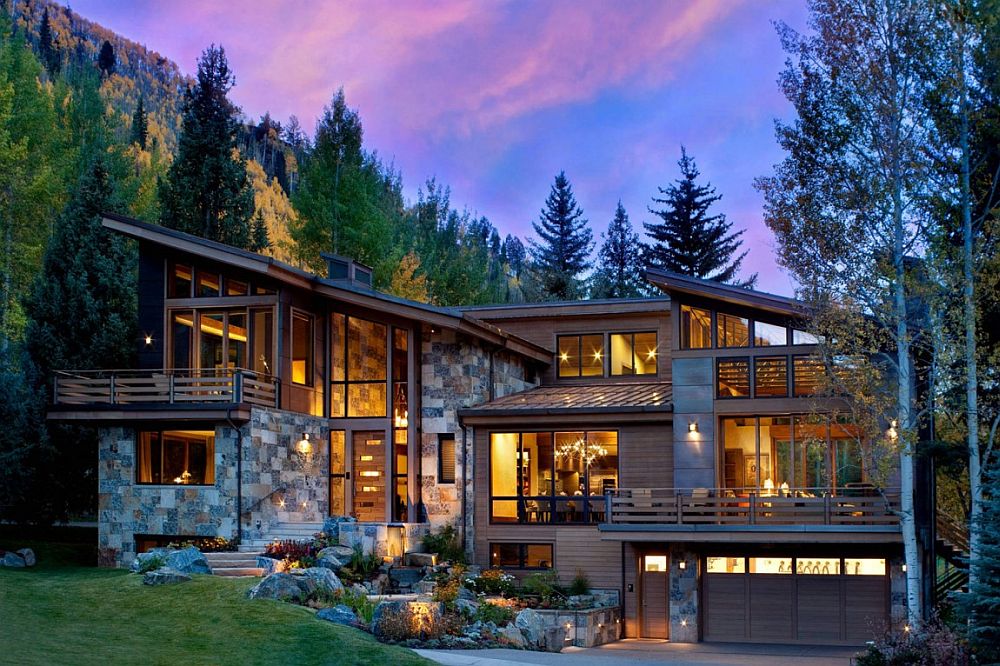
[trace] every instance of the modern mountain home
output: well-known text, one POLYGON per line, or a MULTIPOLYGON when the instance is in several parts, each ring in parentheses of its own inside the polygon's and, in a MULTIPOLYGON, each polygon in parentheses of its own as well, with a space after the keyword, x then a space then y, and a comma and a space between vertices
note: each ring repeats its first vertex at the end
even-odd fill
MULTIPOLYGON (((801 306, 794 300, 650 269, 647 277, 663 294, 649 299, 445 308, 407 301, 374 291, 369 268, 345 258, 328 255, 329 275, 318 277, 269 258, 128 218, 106 215, 104 226, 139 241, 139 336, 137 368, 110 372, 71 368, 57 375, 50 418, 100 426, 99 547, 104 564, 122 566, 150 546, 181 537, 227 537, 252 550, 279 534, 311 533, 329 516, 354 516, 354 538, 388 556, 402 555, 427 529, 457 524, 473 562, 521 574, 555 567, 565 579, 584 571, 594 587, 619 591, 624 613, 621 636, 678 640, 863 644, 877 627, 904 621, 903 562, 895 474, 875 479, 845 401, 817 396, 824 367, 815 357, 816 340, 803 330, 801 306)), ((926 529, 922 546, 931 551, 934 530, 926 529)), ((920 521, 926 528, 931 507, 923 506, 920 521)))

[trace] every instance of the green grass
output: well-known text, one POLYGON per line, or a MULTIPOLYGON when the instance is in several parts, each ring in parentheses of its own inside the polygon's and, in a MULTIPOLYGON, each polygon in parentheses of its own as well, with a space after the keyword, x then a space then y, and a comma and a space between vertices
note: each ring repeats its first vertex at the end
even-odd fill
MULTIPOLYGON (((245 593, 257 579, 229 579, 197 575, 192 582, 172 586, 152 587, 142 585, 140 576, 122 571, 80 566, 81 549, 78 544, 23 542, 39 554, 39 567, 19 570, 0 569, 0 663, 37 664, 323 664, 428 664, 411 651, 378 643, 367 633, 318 620, 307 608, 271 601, 246 599, 245 593)), ((14 547, 8 538, 0 546, 14 547)))

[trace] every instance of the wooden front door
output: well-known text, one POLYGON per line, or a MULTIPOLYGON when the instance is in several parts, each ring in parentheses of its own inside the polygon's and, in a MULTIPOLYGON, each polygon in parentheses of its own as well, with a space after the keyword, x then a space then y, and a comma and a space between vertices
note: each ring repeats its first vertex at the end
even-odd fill
POLYGON ((640 561, 640 603, 641 625, 640 637, 647 638, 668 639, 669 616, 668 609, 669 557, 664 554, 645 554, 640 561))

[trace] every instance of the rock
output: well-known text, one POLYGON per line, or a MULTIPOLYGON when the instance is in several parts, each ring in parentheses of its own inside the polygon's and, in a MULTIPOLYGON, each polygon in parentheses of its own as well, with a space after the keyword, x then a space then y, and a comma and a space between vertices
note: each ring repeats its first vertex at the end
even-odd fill
POLYGON ((334 572, 328 568, 318 567, 309 567, 311 568, 292 570, 292 574, 298 584, 303 590, 308 595, 318 591, 329 594, 345 590, 343 584, 334 572))
POLYGON ((356 594, 368 594, 369 590, 362 584, 358 583, 353 583, 350 587, 351 591, 356 594))
POLYGON ((500 640, 509 644, 514 647, 523 649, 528 647, 528 642, 525 638, 521 630, 512 625, 498 628, 497 635, 500 640))
POLYGON ((539 647, 543 647, 545 642, 545 626, 541 615, 532 609, 526 608, 519 612, 515 619, 514 625, 523 632, 524 636, 530 644, 539 647))
POLYGON ((455 609, 460 613, 466 614, 474 617, 480 605, 474 601, 460 598, 455 601, 455 609))
POLYGON ((545 627, 543 641, 541 645, 547 652, 561 652, 566 643, 567 631, 564 626, 560 625, 545 627))
POLYGON ((162 562, 161 567, 171 568, 185 574, 211 574, 211 569, 206 559, 199 549, 193 546, 177 550, 164 547, 153 548, 145 553, 138 554, 129 569, 134 572, 138 572, 145 562, 153 558, 159 558, 162 562))
POLYGON ((256 556, 256 567, 263 569, 263 575, 269 575, 276 572, 279 560, 261 555, 256 556))
POLYGON ((477 596, 473 592, 463 585, 459 589, 457 597, 459 599, 463 599, 471 601, 477 601, 477 596))
POLYGON ((17 553, 23 558, 25 562, 25 566, 30 567, 35 566, 36 562, 36 557, 32 549, 28 548, 18 549, 17 553))
POLYGON ((322 532, 335 540, 339 538, 340 524, 345 522, 350 523, 356 522, 355 518, 348 516, 330 516, 325 519, 323 525, 322 532))
POLYGON ((431 553, 409 552, 405 554, 404 561, 407 566, 415 567, 434 566, 436 562, 436 555, 431 553))
POLYGON ((420 582, 422 575, 421 569, 408 567, 394 567, 390 570, 388 575, 392 582, 399 588, 413 588, 420 582))
POLYGON ((374 611, 371 626, 372 633, 378 640, 402 640, 441 633, 440 628, 444 612, 444 603, 411 602, 399 600, 387 601, 383 600, 377 605, 374 611))
POLYGON ((145 573, 143 579, 143 584, 156 586, 161 585, 176 584, 191 581, 191 576, 168 567, 165 567, 145 573))
POLYGON ((0 566, 11 568, 24 568, 26 565, 24 558, 16 552, 10 551, 6 551, 0 561, 0 566))
POLYGON ((317 554, 317 558, 334 558, 345 563, 349 562, 354 553, 353 549, 349 547, 341 545, 333 545, 322 549, 317 554))
POLYGON ((302 602, 306 599, 307 595, 294 576, 286 573, 276 573, 268 576, 248 591, 248 597, 252 599, 272 599, 282 601, 302 602))
POLYGON ((344 563, 341 560, 331 555, 323 557, 318 557, 317 560, 316 566, 328 569, 335 572, 338 571, 344 567, 344 563))
POLYGON ((317 614, 318 618, 338 624, 349 626, 358 626, 360 623, 358 618, 353 609, 343 604, 339 604, 336 606, 320 610, 317 614))

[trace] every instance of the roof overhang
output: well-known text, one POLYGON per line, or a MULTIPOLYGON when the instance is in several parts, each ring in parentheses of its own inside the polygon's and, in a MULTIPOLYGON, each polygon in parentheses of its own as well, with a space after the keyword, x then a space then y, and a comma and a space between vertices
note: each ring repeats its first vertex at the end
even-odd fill
POLYGON ((142 242, 151 243, 175 251, 190 254, 246 271, 267 276, 288 286, 311 291, 346 303, 377 310, 391 310, 393 314, 429 325, 457 331, 545 364, 551 363, 553 351, 508 333, 471 315, 452 308, 443 308, 387 295, 376 291, 322 278, 272 258, 171 229, 111 213, 104 213, 101 220, 104 227, 142 242))
POLYGON ((670 296, 677 294, 689 295, 758 309, 789 317, 800 318, 807 316, 807 310, 805 304, 795 299, 679 274, 654 267, 648 267, 645 271, 645 278, 670 296))
POLYGON ((626 524, 599 524, 601 541, 633 542, 657 542, 752 543, 902 543, 900 526, 858 525, 844 526, 822 525, 755 526, 747 525, 722 525, 626 524))
POLYGON ((230 420, 240 423, 250 421, 252 405, 242 403, 224 406, 182 405, 151 404, 147 405, 136 404, 127 406, 94 404, 80 405, 52 405, 48 407, 46 418, 50 421, 77 423, 89 425, 110 425, 133 424, 141 422, 174 423, 192 423, 217 422, 230 420))
POLYGON ((673 412, 669 409, 616 408, 576 409, 513 410, 506 412, 495 410, 478 410, 474 409, 459 410, 459 420, 462 425, 471 426, 508 426, 527 425, 538 426, 551 424, 559 426, 577 424, 632 424, 651 423, 668 424, 674 421, 673 412))

